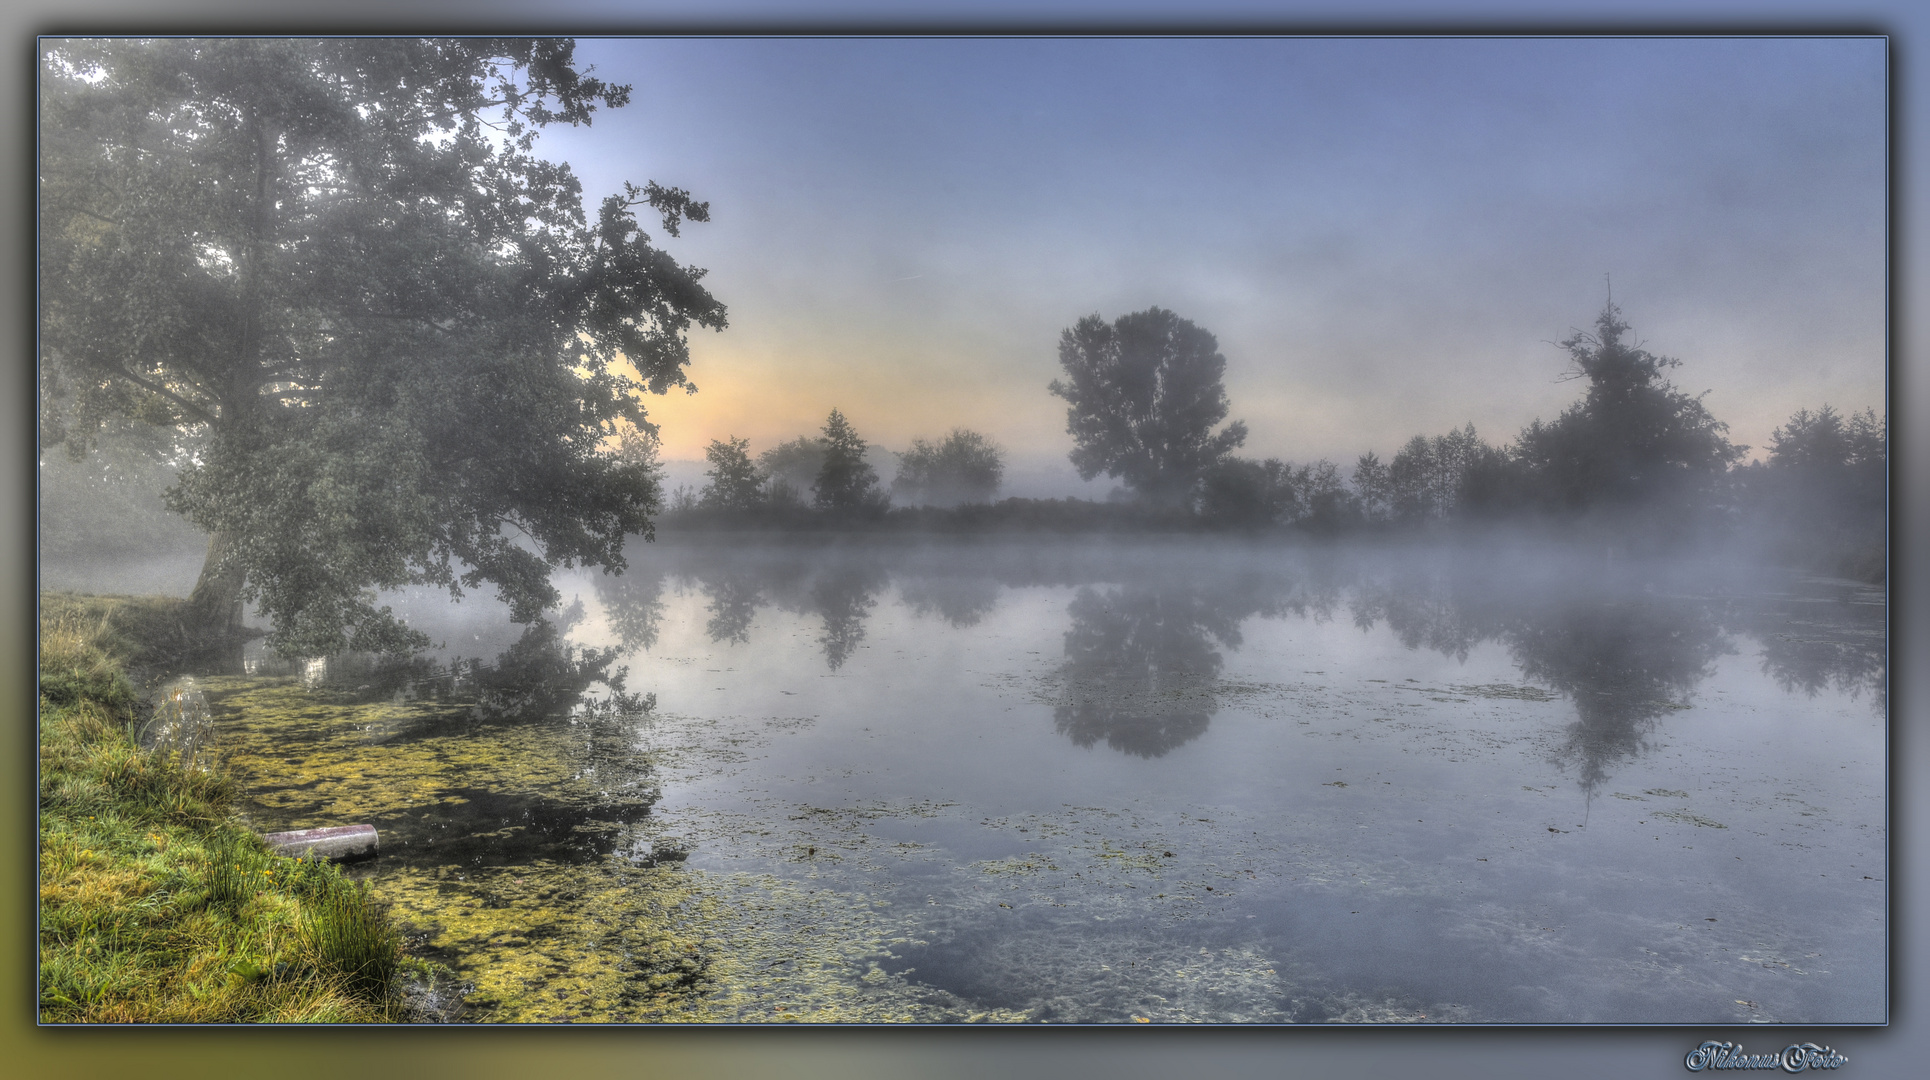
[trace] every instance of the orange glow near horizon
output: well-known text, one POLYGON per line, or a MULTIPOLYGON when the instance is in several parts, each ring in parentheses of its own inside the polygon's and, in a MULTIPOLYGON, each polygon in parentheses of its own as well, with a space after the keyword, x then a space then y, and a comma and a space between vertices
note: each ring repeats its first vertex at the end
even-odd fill
POLYGON ((647 415, 659 428, 663 460, 701 460, 710 441, 731 437, 748 438, 754 455, 779 443, 820 432, 831 409, 839 409, 868 443, 902 451, 916 438, 937 439, 958 426, 980 432, 1012 454, 1060 454, 1068 448, 1063 403, 1038 387, 968 373, 982 370, 978 364, 925 357, 914 360, 803 348, 787 355, 752 341, 693 338, 690 377, 699 392, 644 396, 647 415))

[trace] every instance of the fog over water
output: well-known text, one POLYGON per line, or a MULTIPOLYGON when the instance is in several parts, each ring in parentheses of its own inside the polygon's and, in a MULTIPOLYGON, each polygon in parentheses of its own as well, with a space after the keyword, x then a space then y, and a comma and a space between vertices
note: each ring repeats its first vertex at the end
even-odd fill
MULTIPOLYGON (((616 854, 673 850, 746 921, 745 941, 824 926, 862 946, 812 977, 869 993, 880 1014, 937 1019, 1495 1022, 1880 1022, 1885 1014, 1885 607, 1881 589, 1706 558, 1661 563, 1517 546, 1335 548, 1173 537, 1109 541, 673 538, 631 546, 629 573, 564 572, 558 625, 573 646, 614 649, 631 692, 657 695, 632 737, 650 761, 658 801, 597 845, 616 854)), ((410 593, 395 602, 451 656, 490 658, 518 641, 499 604, 410 593)), ((801 985, 767 974, 735 1016, 755 1020, 801 985)), ((392 856, 445 861, 475 845, 392 856)))

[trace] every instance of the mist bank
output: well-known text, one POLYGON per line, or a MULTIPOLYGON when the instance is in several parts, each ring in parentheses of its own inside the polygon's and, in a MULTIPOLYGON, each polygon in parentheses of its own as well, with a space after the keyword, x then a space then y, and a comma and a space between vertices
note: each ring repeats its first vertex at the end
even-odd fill
POLYGON ((1813 504, 1828 499, 1790 499, 1788 506, 1766 499, 1685 511, 1678 507, 1635 504, 1583 515, 1524 512, 1415 520, 1367 516, 1351 505, 1287 520, 1228 516, 1126 501, 1009 498, 997 502, 946 507, 879 507, 863 513, 837 513, 794 505, 730 509, 697 506, 663 513, 655 535, 671 542, 681 537, 820 540, 830 537, 999 537, 1047 542, 1099 537, 1177 537, 1290 547, 1386 549, 1392 547, 1454 551, 1473 548, 1566 549, 1593 560, 1712 556, 1823 573, 1875 584, 1887 579, 1885 514, 1834 514, 1813 504))

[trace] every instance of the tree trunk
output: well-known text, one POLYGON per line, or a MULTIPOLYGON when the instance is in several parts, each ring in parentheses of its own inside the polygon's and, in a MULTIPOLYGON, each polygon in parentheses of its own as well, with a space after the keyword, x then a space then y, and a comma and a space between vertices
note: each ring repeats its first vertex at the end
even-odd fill
POLYGON ((201 573, 188 601, 187 650, 208 661, 214 662, 224 671, 239 671, 244 633, 242 622, 243 607, 240 593, 246 573, 231 556, 235 546, 233 533, 216 531, 210 538, 208 553, 201 573))

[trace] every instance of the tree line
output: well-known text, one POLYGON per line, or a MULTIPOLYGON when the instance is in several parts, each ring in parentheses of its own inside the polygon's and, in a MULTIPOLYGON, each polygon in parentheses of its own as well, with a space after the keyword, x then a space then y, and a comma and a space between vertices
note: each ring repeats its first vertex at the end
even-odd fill
POLYGON ((937 444, 918 437, 907 451, 896 453, 897 472, 886 489, 866 456, 870 446, 837 408, 832 409, 819 437, 802 436, 766 449, 753 460, 748 440, 732 436, 710 442, 706 449, 708 484, 681 505, 673 498, 672 510, 700 509, 736 513, 805 507, 842 516, 878 515, 892 504, 947 506, 989 502, 999 487, 1005 470, 1003 451, 980 433, 957 427, 937 444))
POLYGON ((1799 412, 1771 435, 1766 461, 1740 465, 1749 448, 1729 441, 1727 426, 1666 376, 1681 363, 1635 344, 1619 309, 1610 302, 1596 317, 1593 332, 1577 330, 1561 343, 1571 361, 1563 377, 1586 383, 1583 395, 1552 421, 1535 420, 1508 445, 1490 445, 1470 425, 1433 436, 1416 434, 1386 461, 1371 449, 1356 460, 1348 476, 1331 460, 1300 465, 1239 456, 1249 430, 1240 420, 1222 425, 1231 409, 1222 381, 1226 364, 1213 334, 1157 306, 1107 322, 1093 314, 1063 332, 1058 353, 1066 376, 1048 389, 1068 402, 1067 429, 1075 443, 1070 460, 1088 481, 1101 474, 1122 480, 1129 496, 1148 508, 1176 509, 1234 528, 1291 526, 1315 532, 1437 530, 1457 524, 1523 522, 1582 529, 1652 546, 1720 536, 1761 538, 1776 555, 1868 577, 1882 574, 1887 487, 1886 420, 1872 409, 1844 416, 1828 405, 1799 412))

